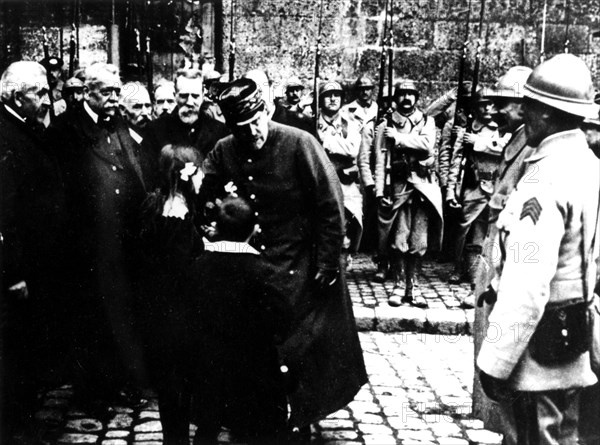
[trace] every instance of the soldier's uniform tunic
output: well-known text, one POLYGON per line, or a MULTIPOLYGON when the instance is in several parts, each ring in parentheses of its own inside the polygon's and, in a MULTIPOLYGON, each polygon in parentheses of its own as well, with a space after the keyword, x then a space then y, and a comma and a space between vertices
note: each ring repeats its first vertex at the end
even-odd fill
POLYGON ((348 249, 354 253, 358 248, 362 234, 363 206, 362 196, 359 185, 359 173, 356 160, 358 156, 361 138, 357 122, 349 118, 344 112, 340 111, 330 124, 321 113, 319 117, 318 135, 326 152, 336 169, 341 185, 345 210, 353 218, 347 218, 347 224, 353 224, 355 229, 351 235, 347 230, 347 236, 350 236, 348 249))
MULTIPOLYGON (((420 110, 415 110, 408 118, 398 113, 392 115, 391 124, 399 131, 391 157, 392 166, 390 174, 392 206, 388 209, 379 208, 379 253, 381 257, 386 257, 390 250, 423 256, 429 247, 438 247, 441 243, 442 226, 443 222, 442 216, 441 195, 433 167, 434 162, 435 126, 433 119, 429 119, 420 110), (402 172, 398 162, 401 155, 405 155, 406 171, 402 172)), ((375 188, 377 197, 383 197, 385 185, 385 157, 380 147, 374 147, 375 167, 375 188)), ((388 124, 384 121, 377 126, 376 135, 382 134, 388 124)), ((379 138, 375 137, 376 145, 379 138)))
POLYGON ((459 133, 453 152, 448 178, 446 200, 454 198, 462 204, 459 222, 455 236, 454 259, 459 266, 467 238, 471 230, 471 240, 466 249, 479 254, 487 228, 487 205, 494 188, 494 183, 503 148, 506 144, 506 138, 501 138, 497 129, 497 124, 492 121, 486 124, 475 120, 472 125, 471 133, 477 136, 469 154, 463 140, 465 132, 459 133), (462 164, 463 166, 463 178, 459 178, 462 164), (464 190, 463 197, 460 196, 461 185, 464 190))
MULTIPOLYGON (((529 347, 529 340, 539 323, 547 304, 555 305, 577 297, 583 298, 582 242, 584 229, 588 234, 584 252, 588 251, 595 225, 598 199, 600 164, 588 147, 583 133, 578 129, 555 134, 544 139, 526 161, 527 169, 497 220, 499 247, 503 253, 496 267, 498 278, 498 299, 489 318, 490 326, 477 359, 478 367, 489 375, 507 381, 511 388, 518 391, 513 407, 518 422, 515 426, 521 434, 525 431, 538 436, 536 443, 544 444, 566 443, 576 443, 577 401, 579 389, 595 384, 597 380, 590 367, 589 352, 563 364, 543 365, 532 358, 529 347)), ((506 441, 517 436, 515 430, 506 434, 506 441)), ((598 257, 597 248, 590 264, 594 264, 598 257)), ((519 444, 527 443, 522 435, 517 439, 519 444)))

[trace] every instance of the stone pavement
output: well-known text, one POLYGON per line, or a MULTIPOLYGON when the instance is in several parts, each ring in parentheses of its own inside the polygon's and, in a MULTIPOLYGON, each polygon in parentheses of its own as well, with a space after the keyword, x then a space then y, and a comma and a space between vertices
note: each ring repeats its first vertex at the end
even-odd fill
POLYGON ((455 335, 471 333, 474 319, 474 309, 464 309, 461 304, 469 292, 469 284, 452 285, 446 282, 452 268, 451 263, 438 263, 434 261, 424 261, 420 281, 420 288, 429 305, 429 309, 422 309, 409 306, 392 307, 387 304, 387 298, 393 287, 393 282, 377 283, 372 280, 376 270, 376 266, 368 255, 361 254, 355 257, 347 274, 348 287, 353 304, 355 316, 359 330, 389 332, 407 331, 455 335))
MULTIPOLYGON (((418 333, 397 333, 363 332, 360 336, 370 380, 348 406, 314 426, 312 443, 332 445, 381 444, 423 445, 427 444, 454 445, 499 444, 501 436, 482 429, 482 423, 471 416, 471 393, 473 374, 473 346, 471 337, 465 335, 447 336, 418 333)), ((140 410, 125 406, 116 407, 113 416, 104 423, 72 407, 72 391, 69 385, 45 394, 43 408, 36 414, 40 423, 48 422, 56 425, 46 436, 48 443, 67 444, 128 445, 158 445, 163 442, 156 399, 148 392, 149 401, 140 410)), ((220 437, 222 443, 234 443, 225 430, 220 437)))

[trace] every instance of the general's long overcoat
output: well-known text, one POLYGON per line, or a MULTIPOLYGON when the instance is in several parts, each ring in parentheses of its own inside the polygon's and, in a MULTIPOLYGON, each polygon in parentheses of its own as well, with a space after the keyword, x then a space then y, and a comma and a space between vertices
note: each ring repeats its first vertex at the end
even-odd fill
POLYGON ((335 170, 318 142, 306 132, 271 122, 266 143, 259 151, 253 151, 232 137, 221 140, 209 155, 204 165, 206 174, 201 195, 212 198, 223 193, 223 186, 231 181, 236 185, 238 194, 250 200, 257 213, 262 232, 253 244, 277 270, 274 279, 275 283, 289 299, 293 312, 292 334, 286 341, 282 349, 283 356, 297 382, 294 391, 288 396, 292 409, 290 424, 297 426, 303 426, 341 408, 351 401, 367 378, 351 305, 343 274, 339 275, 336 283, 324 294, 316 294, 312 281, 318 269, 335 270, 339 268, 344 226, 341 191, 335 170))
POLYGON ((95 123, 85 108, 70 121, 65 121, 63 127, 51 128, 51 137, 56 141, 64 173, 70 217, 69 225, 71 270, 73 275, 73 304, 77 309, 74 326, 76 338, 81 351, 90 361, 90 367, 104 366, 108 369, 88 369, 89 373, 104 373, 99 378, 115 379, 122 372, 118 369, 122 364, 136 377, 142 379, 144 375, 141 341, 134 323, 133 311, 139 266, 139 233, 140 209, 145 196, 145 166, 124 122, 120 116, 115 117, 107 128, 95 123), (111 365, 117 366, 117 370, 111 369, 111 365))

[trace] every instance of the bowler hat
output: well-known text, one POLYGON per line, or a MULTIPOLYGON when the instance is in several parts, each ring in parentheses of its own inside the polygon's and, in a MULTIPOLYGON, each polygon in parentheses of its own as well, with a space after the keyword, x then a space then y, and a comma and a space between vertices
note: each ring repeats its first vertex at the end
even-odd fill
POLYGON ((220 95, 218 102, 228 125, 232 125, 243 126, 254 120, 259 112, 265 111, 265 103, 262 97, 261 91, 253 80, 245 78, 241 78, 232 82, 220 95))

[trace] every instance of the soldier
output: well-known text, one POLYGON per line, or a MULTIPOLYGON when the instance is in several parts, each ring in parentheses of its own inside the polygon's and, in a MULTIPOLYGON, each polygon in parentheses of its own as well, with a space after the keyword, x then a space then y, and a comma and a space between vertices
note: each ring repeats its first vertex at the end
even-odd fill
POLYGON ((449 279, 449 283, 458 283, 468 274, 469 280, 473 285, 476 264, 487 228, 487 204, 492 193, 498 167, 506 140, 500 137, 498 126, 492 119, 493 103, 479 91, 472 100, 474 115, 473 121, 469 127, 459 132, 453 149, 446 192, 446 200, 450 208, 459 209, 459 217, 454 244, 454 270, 449 279), (463 267, 463 250, 465 255, 467 265, 463 267))
POLYGON ((278 100, 277 103, 291 111, 302 115, 313 116, 309 106, 312 101, 309 96, 303 97, 302 94, 304 90, 304 86, 297 76, 292 76, 287 80, 284 91, 285 95, 285 98, 278 100))
POLYGON ((155 176, 158 171, 158 158, 161 149, 168 144, 177 145, 187 145, 195 147, 200 152, 201 161, 205 158, 209 151, 213 149, 217 141, 229 133, 224 124, 201 113, 201 107, 203 100, 203 81, 201 71, 193 69, 182 69, 177 72, 175 83, 177 107, 170 113, 166 113, 148 125, 147 133, 142 143, 142 150, 151 156, 150 164, 153 175, 151 182, 152 188, 156 182, 155 176))
POLYGON ((85 88, 84 84, 79 78, 73 77, 66 81, 63 87, 63 97, 66 103, 67 111, 74 107, 82 106, 84 98, 85 88))
POLYGON ((244 77, 255 81, 261 90, 267 111, 272 120, 276 122, 298 128, 308 132, 316 136, 316 131, 315 126, 311 119, 305 115, 290 111, 279 103, 274 103, 274 93, 272 83, 264 71, 258 69, 254 69, 247 72, 244 77))
POLYGON ((598 255, 598 193, 600 186, 600 163, 588 147, 583 132, 578 128, 584 118, 597 116, 597 107, 593 102, 593 86, 589 70, 582 60, 570 54, 560 54, 536 67, 525 84, 524 119, 527 144, 535 149, 525 161, 525 172, 498 217, 498 244, 500 255, 496 266, 497 278, 484 299, 492 301, 494 292, 498 296, 489 318, 490 327, 477 358, 482 386, 489 398, 503 404, 504 443, 520 445, 535 444, 578 443, 579 400, 581 389, 595 384, 598 380, 591 370, 585 308, 592 295, 598 255))
POLYGON ((144 137, 147 126, 153 120, 152 109, 152 105, 148 91, 140 82, 129 82, 124 84, 121 90, 119 105, 123 116, 128 125, 130 134, 136 143, 140 145, 144 137))
MULTIPOLYGON (((500 78, 493 88, 484 90, 485 97, 491 98, 498 112, 497 121, 500 122, 499 131, 511 134, 511 138, 503 150, 493 193, 488 203, 489 213, 487 234, 482 246, 482 256, 477 268, 474 295, 478 296, 484 293, 491 284, 494 277, 494 270, 492 266, 494 259, 499 253, 497 249, 497 238, 498 230, 496 226, 498 215, 503 209, 506 201, 525 172, 525 161, 534 150, 526 144, 526 138, 524 126, 523 103, 524 86, 532 70, 523 66, 517 66, 512 68, 500 78)), ((496 431, 500 428, 499 407, 492 405, 484 398, 477 376, 474 382, 474 405, 477 415, 484 420, 486 428, 496 431)), ((493 301, 491 299, 485 306, 483 299, 478 302, 478 307, 475 314, 475 323, 474 338, 476 355, 480 348, 487 328, 487 318, 493 301)))
POLYGON ((376 128, 374 146, 375 166, 375 192, 379 202, 378 217, 379 223, 378 271, 383 274, 389 266, 396 282, 388 303, 394 307, 406 303, 426 308, 428 304, 418 289, 417 272, 421 258, 429 250, 440 247, 443 222, 440 189, 433 169, 435 161, 434 147, 435 141, 435 122, 416 108, 419 95, 416 85, 412 80, 405 80, 396 84, 394 96, 398 109, 376 128), (405 277, 400 273, 405 269, 405 277))
POLYGON ((292 307, 291 331, 280 349, 283 361, 289 370, 288 400, 291 407, 290 428, 310 435, 309 425, 350 402, 367 378, 344 276, 339 269, 344 227, 341 191, 333 167, 316 139, 304 131, 270 121, 256 83, 249 79, 238 79, 222 94, 219 100, 233 135, 221 140, 207 158, 204 167, 205 175, 200 195, 209 200, 225 195, 225 186, 231 181, 237 188, 237 193, 251 202, 261 230, 251 243, 276 270, 272 282, 287 298, 292 307))
POLYGON ((320 111, 318 125, 318 137, 335 168, 342 187, 346 220, 346 235, 344 245, 346 256, 346 268, 351 267, 352 255, 357 252, 362 233, 362 196, 359 186, 359 173, 356 161, 359 151, 361 138, 358 122, 350 117, 341 107, 343 95, 342 86, 337 82, 325 82, 320 86, 319 93, 320 111))
POLYGON ((359 130, 361 130, 368 122, 377 120, 378 107, 373 98, 374 83, 371 79, 365 76, 363 76, 358 78, 354 86, 357 98, 352 102, 344 106, 342 110, 356 120, 359 124, 359 130))
POLYGON ((170 113, 176 107, 175 94, 175 90, 174 83, 165 79, 161 79, 156 85, 154 89, 154 115, 157 119, 165 113, 170 113))

